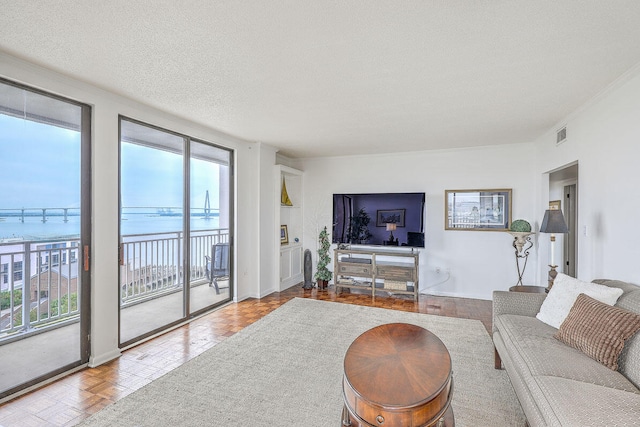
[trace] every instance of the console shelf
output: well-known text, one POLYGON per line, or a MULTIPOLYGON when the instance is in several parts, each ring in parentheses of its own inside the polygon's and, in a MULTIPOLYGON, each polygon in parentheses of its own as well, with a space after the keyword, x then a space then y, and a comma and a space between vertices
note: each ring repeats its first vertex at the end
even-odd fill
POLYGON ((342 288, 369 290, 375 300, 376 291, 383 291, 395 294, 404 294, 413 295, 415 301, 418 301, 419 287, 419 251, 408 252, 394 251, 379 251, 359 249, 334 249, 334 281, 337 295, 342 288))

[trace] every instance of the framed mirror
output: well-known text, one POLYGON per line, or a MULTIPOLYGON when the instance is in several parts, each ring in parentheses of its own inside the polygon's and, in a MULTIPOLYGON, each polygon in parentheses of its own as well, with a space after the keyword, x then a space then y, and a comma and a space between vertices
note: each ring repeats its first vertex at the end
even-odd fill
POLYGON ((445 230, 488 231, 508 231, 511 223, 512 209, 512 189, 475 189, 473 190, 445 190, 445 230))

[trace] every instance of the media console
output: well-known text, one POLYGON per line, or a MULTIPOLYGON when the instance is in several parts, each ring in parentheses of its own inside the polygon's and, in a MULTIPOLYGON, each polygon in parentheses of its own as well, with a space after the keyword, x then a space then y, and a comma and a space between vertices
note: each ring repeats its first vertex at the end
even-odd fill
POLYGON ((376 291, 383 291, 395 294, 411 294, 416 302, 418 300, 419 288, 419 254, 418 250, 406 251, 385 251, 358 249, 334 249, 334 281, 337 295, 342 288, 369 290, 375 300, 376 291))

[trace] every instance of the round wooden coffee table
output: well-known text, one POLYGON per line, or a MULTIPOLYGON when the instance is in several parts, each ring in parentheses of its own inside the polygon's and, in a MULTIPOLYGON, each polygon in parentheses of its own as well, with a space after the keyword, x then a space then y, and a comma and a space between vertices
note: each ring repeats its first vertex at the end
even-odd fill
POLYGON ((453 394, 451 359, 447 349, 437 336, 425 329, 411 324, 394 323, 378 326, 360 335, 350 346, 345 356, 343 386, 344 406, 342 418, 342 426, 366 427, 421 426, 454 426, 453 411, 450 404, 453 394))

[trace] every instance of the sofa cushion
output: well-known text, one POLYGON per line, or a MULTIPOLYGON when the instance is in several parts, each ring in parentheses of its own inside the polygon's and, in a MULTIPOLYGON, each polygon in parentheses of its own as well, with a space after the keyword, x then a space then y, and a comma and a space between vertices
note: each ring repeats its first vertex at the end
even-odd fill
POLYGON ((575 348, 613 370, 618 370, 618 358, 624 346, 626 340, 636 333, 640 328, 640 315, 631 312, 620 308, 607 305, 584 294, 580 294, 565 320, 554 337, 575 348))
POLYGON ((638 289, 638 286, 630 283, 618 280, 606 279, 595 279, 591 281, 594 283, 622 289, 624 294, 625 293, 639 290, 638 289))
MULTIPOLYGON (((637 333, 629 339, 628 339, 618 360, 619 367, 617 371, 621 372, 634 383, 640 389, 640 333, 637 333)), ((640 314, 640 290, 636 285, 634 290, 626 290, 617 302, 615 306, 640 314)), ((606 285, 611 286, 612 281, 608 281, 606 285)))
MULTIPOLYGON (((634 383, 636 387, 640 388, 640 333, 637 333, 629 339, 628 339, 618 360, 618 371, 622 373, 634 383)), ((624 292, 617 302, 615 306, 640 314, 640 287, 629 283, 616 280, 597 280, 596 282, 600 282, 611 287, 620 287, 624 292)))
POLYGON ((556 278, 553 285, 541 307, 539 312, 536 316, 537 319, 557 329, 562 323, 568 314, 575 301, 580 293, 586 294, 600 301, 610 305, 614 305, 623 292, 622 289, 591 283, 583 282, 563 274, 559 273, 556 278))
MULTIPOLYGON (((556 329, 539 321, 532 317, 506 314, 497 316, 496 321, 496 327, 499 331, 509 353, 509 358, 516 364, 516 368, 529 378, 524 381, 531 381, 540 376, 552 376, 586 382, 610 388, 633 392, 637 391, 636 386, 623 375, 608 368, 589 357, 580 351, 568 346, 555 338, 556 329)), ((537 384, 529 384, 532 393, 536 394, 537 384)))
POLYGON ((556 377, 537 377, 536 380, 540 389, 544 395, 546 403, 549 407, 549 412, 555 415, 545 424, 550 425, 587 427, 592 426, 631 426, 638 425, 640 406, 640 393, 619 390, 573 380, 556 377))

